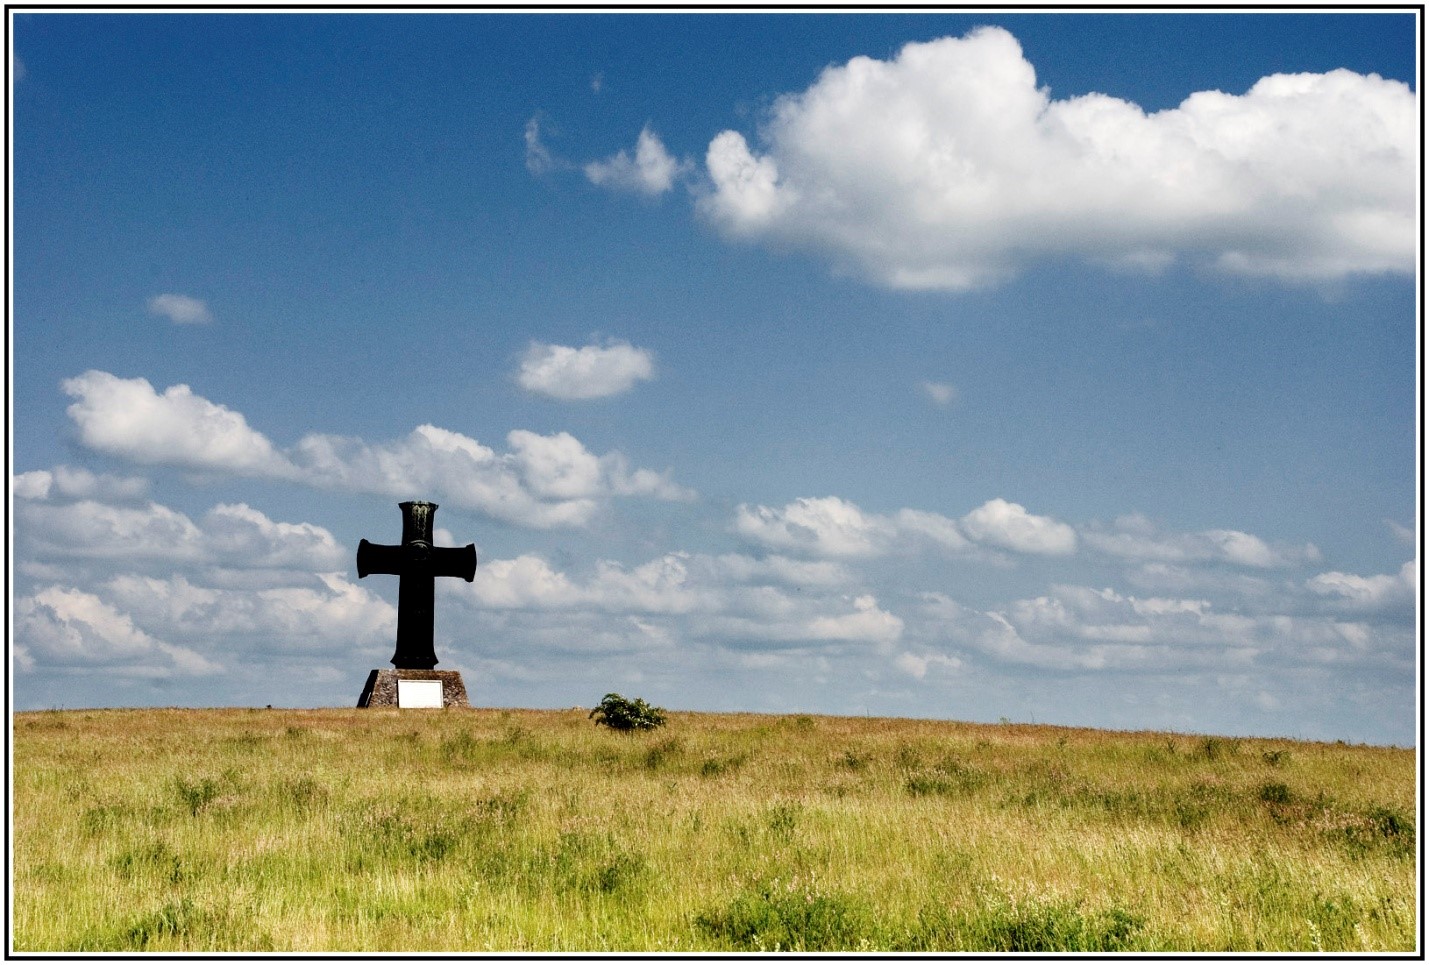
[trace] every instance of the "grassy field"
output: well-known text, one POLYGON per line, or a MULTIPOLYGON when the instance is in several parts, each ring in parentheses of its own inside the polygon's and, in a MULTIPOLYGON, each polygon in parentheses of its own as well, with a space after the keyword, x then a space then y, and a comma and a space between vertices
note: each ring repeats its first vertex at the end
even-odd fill
POLYGON ((199 951, 764 950, 1415 951, 1417 940, 1415 757, 1409 750, 1267 740, 880 719, 673 713, 666 728, 633 736, 595 727, 583 711, 234 710, 51 711, 13 715, 13 950, 199 951))

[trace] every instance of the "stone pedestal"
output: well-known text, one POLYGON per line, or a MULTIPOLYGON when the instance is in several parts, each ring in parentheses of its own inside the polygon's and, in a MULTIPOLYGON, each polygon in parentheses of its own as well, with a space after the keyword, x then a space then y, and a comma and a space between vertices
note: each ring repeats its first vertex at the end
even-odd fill
POLYGON ((441 689, 441 703, 443 708, 460 707, 470 707, 467 694, 460 672, 452 671, 402 669, 375 669, 370 673, 358 702, 357 707, 399 707, 399 681, 439 681, 441 689))

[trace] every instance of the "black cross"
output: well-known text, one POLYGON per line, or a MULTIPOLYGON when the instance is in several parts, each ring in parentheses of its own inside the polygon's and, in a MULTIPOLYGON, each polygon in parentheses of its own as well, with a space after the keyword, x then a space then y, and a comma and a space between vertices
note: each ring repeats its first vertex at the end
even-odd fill
POLYGON ((358 578, 373 574, 399 575, 398 627, 395 653, 391 661, 395 668, 432 670, 437 662, 434 650, 433 618, 435 577, 460 577, 472 583, 478 562, 474 544, 458 547, 433 547, 432 526, 437 504, 423 501, 410 501, 398 504, 403 512, 403 532, 401 546, 373 544, 364 539, 360 540, 356 559, 358 578))

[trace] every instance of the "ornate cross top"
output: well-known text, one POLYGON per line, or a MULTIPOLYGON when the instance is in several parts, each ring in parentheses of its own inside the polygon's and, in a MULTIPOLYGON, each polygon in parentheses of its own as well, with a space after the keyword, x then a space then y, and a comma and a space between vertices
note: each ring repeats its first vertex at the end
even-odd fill
POLYGON ((358 578, 373 574, 399 575, 398 620, 396 650, 391 662, 398 669, 432 670, 438 661, 434 653, 433 622, 435 577, 459 577, 471 583, 474 579, 477 559, 474 543, 459 548, 433 546, 432 527, 437 504, 423 501, 411 501, 398 504, 403 512, 402 544, 398 546, 373 544, 364 539, 360 540, 356 559, 358 578))

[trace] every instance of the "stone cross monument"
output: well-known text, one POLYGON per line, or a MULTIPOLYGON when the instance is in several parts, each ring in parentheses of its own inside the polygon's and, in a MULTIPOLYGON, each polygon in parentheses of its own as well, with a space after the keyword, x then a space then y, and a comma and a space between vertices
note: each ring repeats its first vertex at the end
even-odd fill
POLYGON ((459 548, 433 546, 433 519, 438 504, 424 501, 409 501, 398 504, 404 514, 401 545, 382 545, 360 540, 356 558, 358 578, 373 574, 399 575, 398 619, 396 649, 391 661, 396 671, 372 671, 358 705, 396 704, 400 706, 430 705, 436 699, 434 686, 440 685, 440 702, 434 706, 466 705, 467 701, 459 672, 434 670, 438 662, 434 649, 434 593, 436 577, 459 577, 472 583, 478 561, 474 543, 459 548), (412 699, 403 701, 402 696, 410 693, 412 699))

